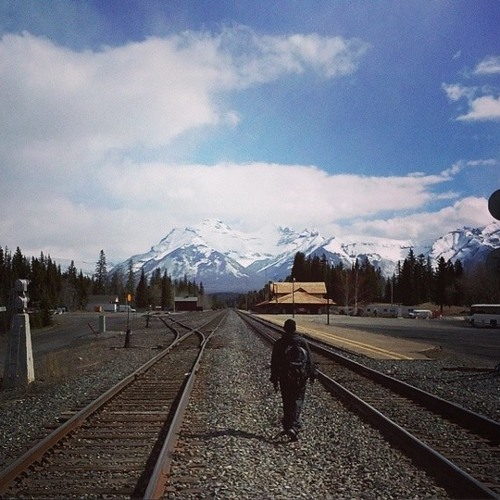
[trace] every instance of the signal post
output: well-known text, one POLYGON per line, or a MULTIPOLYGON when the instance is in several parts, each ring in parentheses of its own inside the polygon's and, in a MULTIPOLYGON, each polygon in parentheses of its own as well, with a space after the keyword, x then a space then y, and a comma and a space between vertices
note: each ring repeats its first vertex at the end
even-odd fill
POLYGON ((12 319, 11 328, 8 335, 8 339, 3 379, 3 389, 12 389, 16 387, 26 387, 35 380, 31 336, 29 316, 26 312, 28 300, 27 293, 28 280, 18 279, 15 283, 15 290, 16 296, 14 300, 14 308, 15 312, 12 319))

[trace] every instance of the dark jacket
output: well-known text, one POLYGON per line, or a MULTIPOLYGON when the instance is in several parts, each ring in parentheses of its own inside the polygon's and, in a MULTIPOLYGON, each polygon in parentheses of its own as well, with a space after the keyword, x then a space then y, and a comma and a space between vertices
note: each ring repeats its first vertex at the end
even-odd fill
POLYGON ((276 341, 273 347, 271 362, 271 372, 270 381, 274 384, 278 383, 285 368, 285 350, 290 344, 295 344, 305 348, 308 353, 308 360, 307 364, 309 379, 314 380, 316 376, 316 370, 309 347, 305 339, 296 332, 292 333, 284 333, 281 338, 276 341))

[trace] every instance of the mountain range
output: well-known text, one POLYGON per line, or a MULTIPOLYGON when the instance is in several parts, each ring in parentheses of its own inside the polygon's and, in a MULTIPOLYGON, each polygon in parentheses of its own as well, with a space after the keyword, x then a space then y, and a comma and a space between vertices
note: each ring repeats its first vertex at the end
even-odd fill
POLYGON ((269 281, 284 280, 290 273, 296 253, 301 252, 308 256, 324 256, 333 265, 340 263, 350 267, 357 258, 366 259, 382 272, 383 276, 392 276, 399 261, 403 261, 412 247, 416 256, 422 254, 434 263, 441 257, 454 262, 459 258, 465 269, 476 263, 484 261, 492 249, 500 247, 500 222, 494 222, 483 228, 462 228, 445 234, 427 248, 420 247, 410 240, 396 240, 376 237, 356 236, 339 238, 333 237, 324 238, 318 231, 305 229, 299 233, 290 228, 277 227, 272 237, 264 239, 260 234, 248 234, 233 230, 221 220, 208 219, 195 226, 172 229, 167 236, 145 253, 133 256, 112 268, 110 274, 119 272, 123 276, 127 275, 130 263, 137 277, 143 270, 147 278, 158 269, 175 279, 187 278, 203 284, 206 293, 239 292, 260 289, 269 281))

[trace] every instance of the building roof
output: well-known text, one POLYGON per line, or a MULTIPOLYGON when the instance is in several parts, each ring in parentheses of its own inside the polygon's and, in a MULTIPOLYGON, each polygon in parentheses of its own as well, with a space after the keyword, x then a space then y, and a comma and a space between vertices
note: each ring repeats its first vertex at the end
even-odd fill
POLYGON ((282 296, 278 297, 269 301, 270 304, 274 303, 277 304, 291 304, 295 303, 297 305, 307 304, 310 305, 327 305, 327 299, 301 291, 296 291, 294 295, 292 293, 282 296))
POLYGON ((198 297, 194 296, 186 297, 181 297, 177 296, 176 298, 175 296, 175 302, 196 302, 198 301, 198 297))
POLYGON ((271 292, 278 295, 290 294, 295 291, 297 297, 297 292, 302 291, 307 293, 317 295, 315 294, 323 295, 327 293, 326 286, 324 282, 272 282, 271 285, 271 292))

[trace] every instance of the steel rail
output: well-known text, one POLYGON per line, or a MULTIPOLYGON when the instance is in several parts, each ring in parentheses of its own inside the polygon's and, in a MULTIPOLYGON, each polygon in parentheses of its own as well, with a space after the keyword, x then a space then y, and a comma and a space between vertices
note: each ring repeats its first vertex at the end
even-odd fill
MULTIPOLYGON (((334 393, 347 404, 353 407, 368 421, 375 424, 391 442, 398 446, 417 463, 433 473, 439 480, 443 477, 447 477, 447 489, 452 492, 457 498, 498 499, 498 495, 488 487, 454 464, 441 454, 437 452, 337 382, 318 369, 318 378, 328 390, 334 393)), ((449 418, 469 425, 476 432, 498 443, 500 432, 500 424, 492 420, 453 403, 439 398, 408 384, 364 366, 332 351, 323 345, 308 339, 311 348, 331 357, 360 374, 374 379, 379 383, 399 392, 419 403, 423 403, 435 411, 437 405, 441 412, 449 418)), ((250 317, 246 314, 241 314, 242 318, 258 333, 273 343, 276 339, 271 335, 256 328, 254 323, 259 323, 272 330, 281 333, 282 329, 260 318, 250 317)))
MULTIPOLYGON (((200 336, 200 332, 193 328, 190 333, 175 339, 170 345, 136 370, 109 389, 96 399, 75 414, 9 465, 0 472, 0 494, 4 494, 8 489, 15 478, 33 464, 38 461, 58 442, 66 436, 83 425, 87 419, 98 411, 113 398, 131 384, 139 377, 147 371, 175 348, 179 344, 193 334, 200 336)), ((201 344, 205 341, 204 336, 201 334, 201 344)))
POLYGON ((327 347, 316 342, 309 340, 309 343, 312 349, 325 354, 331 355, 338 362, 357 373, 367 377, 388 388, 424 406, 428 409, 435 411, 452 420, 464 425, 469 429, 486 438, 491 440, 496 443, 500 443, 500 423, 457 404, 439 397, 405 382, 363 365, 355 361, 333 352, 327 347))
POLYGON ((181 397, 174 415, 154 469, 144 495, 144 499, 152 500, 163 498, 165 489, 169 476, 174 453, 186 409, 189 402, 196 379, 197 374, 207 345, 213 335, 226 319, 226 314, 213 330, 204 340, 192 370, 188 377, 181 397))
POLYGON ((173 332, 174 336, 174 340, 177 340, 179 337, 179 333, 177 330, 167 323, 163 317, 157 316, 156 318, 162 322, 165 326, 173 332))
POLYGON ((447 489, 453 493, 456 498, 494 499, 498 499, 498 495, 486 486, 410 433, 344 387, 322 372, 318 370, 318 378, 328 390, 332 391, 347 404, 354 407, 368 421, 375 424, 388 440, 396 445, 417 463, 427 469, 432 470, 434 475, 439 474, 438 478, 447 477, 447 489))
MULTIPOLYGON (((307 340, 312 350, 331 358, 346 367, 361 375, 365 376, 411 400, 460 424, 466 426, 470 430, 496 443, 500 443, 500 422, 496 421, 453 402, 441 398, 417 387, 368 367, 333 351, 330 347, 312 338, 305 334, 304 336, 307 340)), ((260 318, 250 318, 278 332, 283 331, 274 324, 260 318)))

